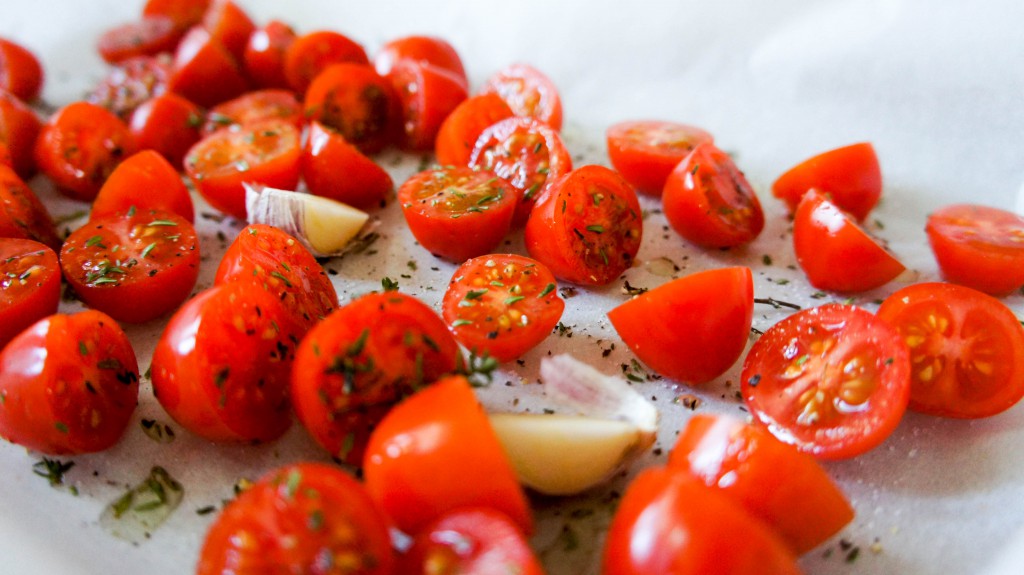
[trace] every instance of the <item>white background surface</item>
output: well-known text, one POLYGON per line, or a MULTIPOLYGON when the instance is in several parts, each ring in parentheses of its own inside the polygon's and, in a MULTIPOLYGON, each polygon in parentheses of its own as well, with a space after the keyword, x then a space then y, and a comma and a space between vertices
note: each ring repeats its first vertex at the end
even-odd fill
MULTIPOLYGON (((370 2, 239 0, 257 23, 278 17, 302 32, 328 28, 344 32, 372 51, 387 39, 410 33, 432 33, 449 39, 461 53, 474 88, 501 66, 523 60, 546 72, 561 89, 566 119, 564 136, 577 164, 606 162, 603 129, 618 120, 648 118, 686 122, 704 127, 732 154, 759 193, 769 220, 764 234, 747 249, 704 254, 662 227, 660 215, 648 217, 638 266, 625 274, 632 286, 653 287, 668 279, 658 258, 667 257, 682 268, 675 276, 720 265, 749 265, 755 269, 756 295, 812 304, 811 289, 795 269, 783 208, 768 192, 773 179, 802 159, 834 147, 865 140, 875 143, 885 178, 883 201, 870 218, 870 230, 884 238, 911 271, 884 288, 856 298, 865 307, 911 281, 938 277, 922 231, 927 211, 944 203, 964 200, 1014 209, 1024 179, 1024 6, 1019 1, 731 2, 370 2)), ((178 574, 191 572, 209 517, 194 511, 231 497, 233 482, 293 460, 324 457, 297 425, 278 443, 260 447, 215 446, 196 439, 175 426, 179 438, 169 446, 152 443, 134 423, 123 442, 108 453, 77 458, 66 479, 80 494, 53 488, 30 471, 41 455, 0 444, 4 489, 0 494, 0 573, 178 574), (113 538, 97 525, 102 507, 161 464, 186 486, 185 503, 151 539, 136 547, 113 538)), ((858 516, 840 536, 806 555, 801 565, 813 574, 899 573, 908 575, 975 573, 992 563, 1024 522, 1024 406, 987 420, 959 423, 909 414, 892 439, 865 457, 826 466, 853 500, 858 516), (854 562, 845 561, 851 546, 861 550, 854 562)), ((54 106, 80 97, 106 70, 93 48, 98 35, 111 25, 138 17, 142 2, 53 0, 5 2, 0 10, 0 35, 18 40, 40 55, 48 74, 44 98, 54 106)), ((553 336, 483 395, 490 406, 507 409, 515 395, 536 407, 542 387, 534 384, 539 357, 550 351, 569 351, 611 373, 631 359, 603 314, 624 299, 619 281, 568 300, 563 323, 572 328, 573 338, 553 336), (617 343, 607 359, 600 352, 617 343)), ((378 253, 329 262, 342 300, 378 287, 383 276, 399 279, 402 289, 435 305, 454 268, 414 246, 393 203, 375 215, 383 221, 378 253)), ((609 514, 605 489, 587 497, 537 502, 541 529, 534 542, 552 573, 595 573, 593 558, 609 514)), ((675 388, 663 380, 642 386, 664 411, 661 448, 666 452, 688 412, 670 400, 688 392, 701 398, 700 410, 738 413, 736 369, 700 389, 675 388)), ((239 224, 198 218, 206 261, 197 289, 208 286, 222 247, 216 232, 232 237, 239 224)), ((129 328, 144 371, 164 321, 129 328)), ((421 160, 388 153, 380 158, 399 184, 421 160)), ((144 382, 139 417, 170 423, 144 382)), ((756 308, 754 326, 763 330, 783 316, 782 311, 756 308)), ((55 199, 52 210, 58 215, 71 214, 85 206, 55 199)), ((1005 573, 1024 572, 1018 559, 1005 558, 1005 573)), ((54 198, 44 181, 33 182, 44 198, 54 198)), ((1021 315, 1022 297, 1005 300, 1021 315)), ((652 453, 641 463, 648 466, 665 458, 652 453)), ((508 249, 521 250, 521 240, 514 235, 508 249)))

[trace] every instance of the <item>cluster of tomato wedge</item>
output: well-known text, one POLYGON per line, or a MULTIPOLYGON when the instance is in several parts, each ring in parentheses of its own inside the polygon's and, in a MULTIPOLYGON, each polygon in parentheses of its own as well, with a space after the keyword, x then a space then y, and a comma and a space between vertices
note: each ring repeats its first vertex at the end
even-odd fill
MULTIPOLYGON (((113 71, 85 100, 63 107, 42 124, 29 106, 42 87, 42 68, 29 51, 0 39, 0 436, 46 454, 86 453, 106 449, 121 439, 138 399, 140 373, 131 344, 118 323, 142 323, 173 313, 155 349, 151 369, 154 395, 179 425, 211 441, 270 442, 285 432, 294 414, 334 458, 364 467, 362 484, 331 465, 295 464, 273 471, 229 505, 210 529, 197 572, 206 574, 291 567, 304 572, 382 573, 542 572, 526 540, 533 528, 529 505, 467 380, 460 346, 503 362, 514 360, 549 336, 565 308, 556 282, 606 286, 633 265, 641 244, 642 220, 637 191, 660 198, 669 225, 690 243, 710 250, 754 242, 765 223, 754 189, 706 130, 670 122, 629 121, 608 128, 608 151, 612 166, 574 166, 559 133, 563 113, 556 88, 541 72, 520 63, 500 71, 473 96, 459 55, 442 39, 418 36, 389 41, 371 60, 359 44, 335 31, 298 34, 281 21, 258 27, 232 0, 148 0, 138 21, 111 29, 98 45, 113 71), (361 208, 384 206, 394 182, 371 156, 392 144, 409 151, 434 151, 439 164, 399 185, 397 201, 416 240, 433 254, 460 263, 438 313, 414 297, 385 289, 340 306, 333 285, 317 261, 295 238, 269 225, 244 227, 220 261, 214 286, 189 299, 201 265, 192 201, 179 172, 184 171, 207 203, 238 219, 246 216, 243 182, 314 193, 361 208), (25 182, 38 169, 71 198, 92 202, 89 221, 61 241, 48 212, 25 182), (56 315, 62 277, 91 311, 56 315), (529 256, 491 253, 515 227, 522 227, 529 256), (396 556, 388 527, 413 535, 412 545, 396 556)), ((876 313, 835 303, 797 312, 763 333, 742 364, 742 393, 756 423, 709 416, 691 417, 664 468, 646 470, 630 485, 607 535, 604 573, 798 572, 794 558, 832 536, 852 518, 852 509, 816 461, 861 454, 885 441, 907 408, 948 417, 985 417, 1007 410, 1024 396, 1024 327, 998 297, 1024 285, 1024 219, 992 208, 953 205, 930 214, 926 229, 942 273, 953 283, 912 285, 889 296, 876 313)), ((870 144, 856 144, 811 158, 781 176, 771 189, 793 212, 794 253, 812 286, 845 294, 879 288, 905 271, 903 265, 861 227, 881 195, 881 172, 870 144)), ((748 344, 754 300, 750 269, 733 267, 695 273, 652 289, 607 312, 621 338, 652 371, 695 386, 713 380, 736 364, 748 344)))

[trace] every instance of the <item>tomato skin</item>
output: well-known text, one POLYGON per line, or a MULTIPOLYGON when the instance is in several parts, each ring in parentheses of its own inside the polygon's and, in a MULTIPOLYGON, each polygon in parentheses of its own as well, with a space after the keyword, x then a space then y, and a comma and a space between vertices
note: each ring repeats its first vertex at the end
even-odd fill
POLYGON ((8 39, 0 38, 0 89, 7 91, 23 101, 31 102, 38 98, 44 82, 44 71, 38 59, 34 53, 20 44, 8 39))
POLYGON ((200 259, 199 241, 195 230, 188 221, 174 213, 164 211, 136 209, 133 213, 117 213, 91 219, 67 238, 60 252, 61 266, 65 279, 82 301, 121 322, 142 323, 161 317, 175 308, 188 298, 198 278, 200 259))
POLYGON ((198 191, 213 207, 242 220, 246 217, 244 182, 293 191, 299 183, 301 158, 300 133, 291 122, 279 120, 266 120, 214 132, 194 145, 185 156, 185 171, 195 184, 198 191))
POLYGON ((772 192, 774 196, 785 201, 792 213, 796 212, 804 194, 812 188, 830 195, 834 203, 860 221, 864 220, 879 200, 882 188, 882 177, 878 159, 871 143, 858 143, 828 151, 808 159, 795 166, 779 177, 772 185, 772 192))
POLYGON ((173 52, 182 35, 181 31, 171 18, 163 16, 148 16, 139 20, 119 25, 104 32, 99 39, 97 47, 99 53, 106 62, 114 64, 136 57, 151 56, 164 52, 173 52))
POLYGON ((447 117, 468 95, 464 78, 449 70, 423 61, 406 60, 396 61, 387 77, 393 85, 402 110, 404 132, 400 144, 403 149, 413 151, 426 151, 434 149, 436 138, 441 125, 447 117))
POLYGON ((793 234, 794 250, 799 264, 811 284, 819 289, 841 292, 861 292, 882 286, 903 272, 906 267, 854 222, 851 216, 841 210, 823 194, 814 189, 806 193, 795 215, 793 234), (835 262, 843 262, 840 267, 835 262))
POLYGON ((708 382, 723 374, 738 360, 746 346, 751 326, 753 310, 753 281, 750 269, 745 267, 731 267, 698 272, 666 283, 631 299, 608 312, 608 317, 623 340, 641 361, 658 373, 676 381, 697 384, 708 382))
POLYGON ((363 468, 367 490, 395 526, 406 533, 420 533, 431 521, 462 507, 488 507, 504 513, 528 536, 533 530, 533 520, 524 494, 482 407, 478 402, 467 380, 461 376, 450 376, 426 387, 393 408, 374 430, 366 450, 363 468))
POLYGON ((376 54, 373 59, 373 64, 378 73, 383 76, 387 76, 400 60, 408 60, 426 62, 433 66, 440 67, 453 73, 462 80, 464 86, 468 86, 468 79, 461 59, 458 53, 450 43, 440 37, 412 35, 394 39, 385 43, 376 54))
POLYGON ((284 74, 291 89, 300 95, 304 94, 312 81, 329 65, 338 63, 369 64, 369 60, 363 47, 348 37, 338 32, 326 30, 311 32, 300 36, 293 41, 285 51, 284 62, 284 74))
POLYGON ((86 97, 87 101, 101 106, 127 121, 138 107, 150 99, 165 93, 172 73, 173 60, 169 54, 160 54, 156 56, 142 56, 128 59, 113 67, 110 71, 86 97))
POLYGON ((767 427, 776 437, 820 459, 846 459, 868 451, 882 443, 899 424, 910 397, 910 353, 899 333, 886 322, 860 308, 838 304, 828 304, 798 312, 772 326, 754 343, 741 370, 741 392, 754 420, 767 427))
POLYGON ((312 194, 333 199, 361 209, 383 206, 388 194, 394 187, 390 174, 356 147, 348 142, 342 134, 314 120, 309 125, 309 130, 302 157, 302 177, 307 187, 312 194))
POLYGON ((436 312, 418 299, 396 292, 367 294, 338 309, 310 330, 299 346, 292 376, 291 393, 297 416, 317 442, 333 456, 352 463, 361 461, 369 433, 395 402, 461 366, 460 352, 457 344, 436 312))
POLYGON ((491 508, 462 508, 445 515, 430 524, 415 536, 412 545, 399 560, 397 572, 407 575, 455 575, 461 573, 471 573, 479 575, 505 575, 513 573, 523 575, 543 575, 543 569, 518 527, 503 514, 491 508))
POLYGON ((394 558, 386 523, 361 484, 337 467, 318 463, 297 463, 273 470, 229 503, 208 530, 200 553, 196 575, 301 573, 311 575, 328 575, 342 573, 353 575, 389 575, 402 572, 394 571, 394 558))
POLYGON ((30 239, 42 243, 55 250, 60 250, 62 240, 58 235, 53 221, 45 206, 27 184, 8 166, 0 166, 0 238, 15 238, 30 239))
POLYGON ((289 25, 277 20, 270 20, 267 24, 253 32, 250 36, 243 54, 242 62, 244 71, 256 86, 266 89, 285 89, 290 88, 284 72, 284 63, 286 50, 297 36, 293 29, 289 25))
POLYGON ((763 212, 754 190, 727 154, 710 143, 699 144, 675 167, 666 180, 662 196, 664 213, 673 229, 691 243, 706 248, 725 248, 739 246, 753 241, 764 228, 763 212))
POLYGON ((168 80, 168 89, 204 107, 210 107, 241 95, 249 88, 248 81, 242 73, 232 53, 206 29, 194 26, 180 41, 174 56, 173 70, 168 80))
POLYGON ((17 335, 37 321, 57 312, 60 298, 61 276, 57 255, 52 249, 36 241, 25 239, 1 238, 0 243, 0 350, 17 335))
POLYGON ((772 528, 783 539, 796 555, 803 555, 836 533, 854 518, 854 510, 844 495, 814 458, 797 450, 794 446, 781 442, 765 429, 726 415, 697 414, 690 418, 670 453, 668 468, 680 470, 727 495, 772 528))
POLYGON ((238 124, 244 125, 264 120, 277 119, 291 122, 300 132, 305 122, 302 105, 291 91, 285 90, 269 89, 251 91, 233 99, 221 103, 209 110, 203 129, 204 136, 223 128, 238 124))
POLYGON ((909 347, 911 362, 910 410, 945 417, 968 419, 987 417, 1000 413, 1017 404, 1024 394, 1024 329, 1012 311, 997 299, 968 287, 941 283, 920 283, 900 289, 884 300, 878 311, 878 317, 892 325, 909 347))
POLYGON ((138 400, 139 376, 137 361, 129 339, 114 320, 101 312, 89 310, 71 315, 56 314, 38 321, 13 339, 0 352, 0 388, 4 400, 0 402, 0 435, 9 441, 46 454, 78 454, 102 451, 117 443, 127 427, 138 400))
POLYGON ((178 170, 182 166, 184 157, 190 147, 199 141, 201 135, 199 128, 202 122, 203 112, 199 106, 174 93, 164 93, 143 102, 132 112, 129 122, 129 127, 139 150, 153 150, 159 153, 178 170))
POLYGON ((443 166, 468 166, 476 142, 485 129, 498 122, 514 115, 510 107, 496 94, 490 93, 470 97, 460 103, 445 119, 439 128, 435 143, 435 155, 438 163, 443 166))
POLYGON ((367 65, 352 63, 329 64, 315 77, 306 90, 304 102, 306 116, 340 132, 348 142, 356 146, 364 153, 375 153, 381 151, 393 140, 400 123, 400 114, 397 97, 390 82, 367 65))
POLYGON ((241 62, 249 39, 256 27, 250 17, 233 0, 215 0, 203 15, 202 26, 230 52, 237 62, 241 62))
POLYGON ((554 276, 542 263, 526 257, 510 254, 491 254, 467 260, 455 271, 442 300, 443 317, 458 341, 478 355, 486 353, 502 362, 512 361, 536 346, 550 334, 561 317, 565 304, 558 294, 554 276))
POLYGON ((11 156, 11 164, 19 176, 26 179, 34 175, 36 168, 34 152, 37 137, 42 127, 42 123, 31 108, 12 94, 0 89, 0 140, 5 143, 11 156))
POLYGON ((151 150, 144 150, 127 158, 111 173, 94 200, 90 213, 90 220, 117 214, 126 214, 133 206, 138 210, 156 210, 173 212, 190 223, 194 223, 194 207, 188 190, 175 168, 160 154, 151 150))
POLYGON ((134 139, 126 124, 112 113, 97 105, 85 102, 76 102, 63 107, 45 123, 36 142, 35 151, 36 164, 54 183, 60 191, 72 198, 85 201, 92 201, 110 174, 123 159, 133 153, 135 148, 134 139))
POLYGON ((675 167, 698 145, 704 143, 713 144, 713 136, 702 128, 673 122, 649 120, 629 120, 612 125, 606 131, 606 142, 609 158, 615 169, 639 192, 657 197, 661 196, 667 179, 675 167))
POLYGON ((517 195, 511 185, 489 170, 476 170, 465 168, 440 168, 421 172, 410 177, 398 190, 398 200, 410 229, 419 243, 432 254, 457 262, 491 252, 502 240, 510 229, 517 202, 517 195))
POLYGON ((142 12, 143 17, 162 16, 171 18, 181 30, 185 30, 200 23, 211 4, 211 0, 147 0, 143 7, 142 12))
POLYGON ((949 281, 997 296, 1007 295, 1024 285, 1024 244, 1020 244, 1024 236, 1024 217, 1004 210, 980 205, 956 204, 943 207, 929 214, 925 228, 931 248, 944 278, 949 281))
POLYGON ((796 575, 800 573, 795 557, 774 533, 723 494, 684 473, 662 468, 652 468, 644 471, 632 481, 618 507, 607 534, 601 571, 603 575, 743 575, 756 573, 796 575))
POLYGON ((231 282, 210 288, 188 301, 172 317, 156 346, 151 369, 154 393, 165 410, 181 425, 193 433, 211 441, 226 442, 260 442, 271 441, 281 436, 291 424, 288 388, 295 348, 303 330, 272 293, 248 282, 231 282))
POLYGON ((528 64, 516 63, 498 71, 487 80, 479 93, 497 93, 505 100, 517 116, 534 118, 547 124, 558 132, 562 126, 562 106, 559 93, 553 82, 544 74, 528 64))
POLYGON ((545 264, 557 278, 583 285, 607 285, 631 266, 639 249, 642 233, 641 211, 637 197, 631 186, 615 172, 602 166, 590 165, 574 170, 552 182, 549 190, 543 193, 530 214, 525 230, 525 243, 530 256, 545 264))

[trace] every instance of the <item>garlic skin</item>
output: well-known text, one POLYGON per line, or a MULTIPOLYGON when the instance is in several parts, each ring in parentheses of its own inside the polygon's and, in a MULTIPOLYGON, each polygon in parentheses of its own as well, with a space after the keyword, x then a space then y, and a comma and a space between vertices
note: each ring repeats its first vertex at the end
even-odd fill
POLYGON ((274 226, 294 236, 316 257, 328 257, 341 255, 349 242, 359 234, 370 218, 367 213, 335 200, 304 193, 245 184, 247 223, 260 223, 274 226))

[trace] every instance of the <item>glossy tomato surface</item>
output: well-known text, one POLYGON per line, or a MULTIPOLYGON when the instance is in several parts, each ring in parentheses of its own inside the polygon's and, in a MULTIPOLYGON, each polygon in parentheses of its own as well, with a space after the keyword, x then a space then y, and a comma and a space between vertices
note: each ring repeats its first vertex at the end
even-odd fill
POLYGON ((337 131, 350 143, 365 153, 377 153, 393 141, 400 129, 401 117, 397 96, 389 80, 379 74, 372 68, 363 64, 347 62, 330 64, 314 78, 305 92, 304 105, 306 117, 337 131))
POLYGON ((465 78, 450 70, 424 61, 405 60, 396 61, 387 76, 392 83, 402 111, 402 132, 400 144, 404 149, 412 151, 428 151, 434 149, 437 135, 442 124, 451 112, 468 97, 465 78))
POLYGON ((161 54, 156 56, 142 56, 128 59, 112 67, 105 77, 88 93, 85 100, 105 108, 126 121, 130 118, 133 112, 144 102, 167 91, 167 86, 172 73, 173 61, 169 54, 161 54))
POLYGON ((517 63, 506 67, 492 75, 481 88, 480 93, 497 93, 505 100, 517 116, 533 118, 545 123, 557 131, 562 128, 562 106, 559 92, 549 77, 529 64, 517 63))
POLYGON ((647 120, 630 120, 614 124, 606 130, 606 142, 609 158, 616 170, 640 192, 653 196, 660 197, 670 173, 698 144, 713 143, 713 136, 703 129, 690 125, 667 121, 647 120))
POLYGON ((97 46, 98 52, 107 63, 115 64, 135 57, 146 56, 153 56, 163 52, 173 52, 182 35, 182 31, 171 18, 164 16, 148 16, 136 21, 121 24, 109 29, 100 36, 97 46))
POLYGON ((208 111, 203 131, 205 135, 220 129, 237 124, 249 124, 265 120, 277 119, 293 123, 298 130, 302 130, 305 119, 302 104, 291 91, 280 89, 265 89, 252 91, 217 105, 208 111))
POLYGON ((152 150, 162 155, 177 170, 181 169, 184 157, 190 147, 201 138, 200 128, 203 121, 203 111, 199 106, 174 93, 166 92, 143 102, 132 111, 128 125, 139 151, 152 150))
POLYGON ((470 97, 463 101, 445 118, 440 127, 435 142, 435 155, 438 163, 443 166, 465 166, 469 165, 475 143, 484 130, 498 122, 514 115, 507 103, 497 94, 489 93, 470 97))
POLYGON ((321 30, 304 34, 293 40, 285 50, 284 59, 284 74, 290 88, 300 95, 304 94, 312 81, 328 66, 338 63, 351 63, 368 66, 369 60, 363 47, 347 36, 331 30, 321 30))
POLYGON ((804 194, 812 188, 829 195, 835 204, 862 222, 878 202, 882 192, 882 175, 877 156, 872 145, 864 142, 829 150, 803 161, 779 177, 772 185, 772 194, 786 203, 791 213, 796 211, 804 194))
POLYGON ((20 177, 29 178, 35 173, 36 167, 34 152, 35 143, 42 126, 41 122, 32 109, 20 99, 4 90, 0 90, 0 140, 5 144, 11 159, 11 165, 20 177))
POLYGON ((18 43, 6 38, 0 38, 0 89, 4 90, 27 102, 35 100, 40 94, 45 78, 44 72, 38 58, 32 51, 18 43))
POLYGON ((9 342, 0 352, 0 434, 9 441, 46 454, 76 454, 102 451, 117 443, 125 431, 138 401, 139 373, 135 355, 127 336, 113 319, 99 311, 87 311, 70 315, 56 314, 38 321, 9 342))
POLYGON ((297 36, 294 30, 287 24, 279 20, 270 20, 264 25, 258 28, 250 35, 243 53, 242 62, 245 73, 256 86, 262 88, 285 89, 290 87, 284 72, 284 62, 287 49, 297 36))
POLYGON ((394 185, 391 175, 372 159, 346 140, 341 132, 314 120, 310 122, 302 157, 302 178, 310 193, 336 200, 357 208, 364 209, 383 206, 394 185))
POLYGON ((60 297, 61 275, 56 253, 44 244, 29 239, 0 238, 0 350, 10 340, 37 321, 57 312, 60 297))
POLYGON ((1024 328, 1013 312, 999 300, 970 288, 953 284, 921 283, 898 290, 883 301, 877 315, 895 327, 909 348, 911 361, 911 385, 910 408, 916 411, 947 417, 974 418, 991 416, 1009 409, 1024 397, 1024 328))
POLYGON ((44 244, 55 250, 60 249, 62 241, 58 236, 52 219, 47 209, 35 193, 10 167, 0 165, 0 238, 15 238, 30 239, 44 244))
POLYGON ((778 438, 822 459, 845 459, 869 451, 883 442, 897 427, 909 402, 911 369, 909 349, 900 334, 887 323, 861 308, 838 304, 827 304, 798 312, 775 324, 758 339, 748 354, 741 373, 741 393, 755 420, 764 425, 778 438))
POLYGON ((373 59, 373 64, 379 73, 386 76, 400 60, 424 61, 432 65, 448 70, 462 79, 464 85, 468 84, 465 70, 461 58, 455 48, 445 39, 437 36, 413 35, 398 38, 388 41, 378 50, 373 59))
POLYGON ((1006 295, 1024 286, 1024 217, 998 208, 966 204, 956 204, 943 207, 929 214, 925 228, 932 250, 944 278, 949 281, 970 287, 997 296, 1006 295))
POLYGON ((212 106, 243 94, 249 87, 248 81, 240 69, 235 57, 223 43, 204 27, 194 27, 180 40, 174 55, 174 64, 168 80, 168 89, 204 107, 212 106))
POLYGON ((114 214, 125 214, 134 207, 137 211, 156 210, 172 212, 191 223, 194 221, 194 208, 190 194, 178 171, 160 154, 152 150, 144 150, 129 157, 115 168, 97 194, 90 211, 90 220, 114 214))

